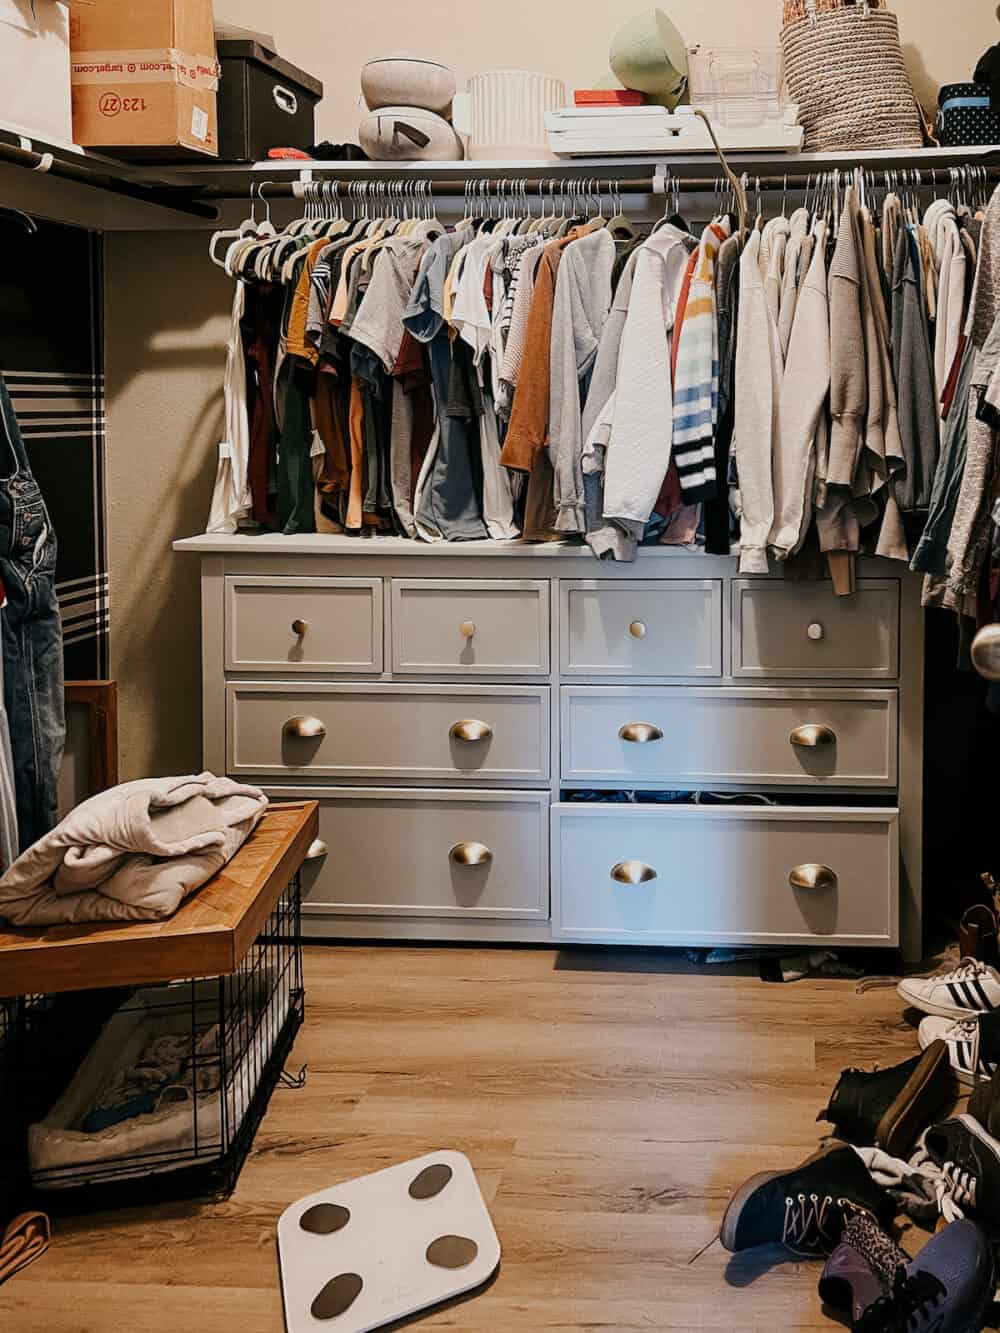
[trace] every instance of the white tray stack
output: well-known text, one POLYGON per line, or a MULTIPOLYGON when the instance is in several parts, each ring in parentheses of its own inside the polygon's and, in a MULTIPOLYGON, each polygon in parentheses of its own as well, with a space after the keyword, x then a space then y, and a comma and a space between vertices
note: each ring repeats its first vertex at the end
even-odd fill
MULTIPOLYGON (((636 107, 568 107, 545 113, 550 150, 559 157, 638 155, 713 152, 713 146, 706 126, 690 107, 679 107, 672 113, 659 106, 636 107)), ((798 109, 796 105, 786 105, 781 120, 734 126, 712 122, 723 150, 743 151, 799 152, 802 146, 803 131, 797 123, 798 109)))

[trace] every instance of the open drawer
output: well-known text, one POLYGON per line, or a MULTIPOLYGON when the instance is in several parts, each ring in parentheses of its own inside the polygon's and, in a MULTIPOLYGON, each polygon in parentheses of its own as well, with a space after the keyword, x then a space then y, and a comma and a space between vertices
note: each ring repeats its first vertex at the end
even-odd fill
POLYGON ((831 944, 892 947, 898 943, 898 810, 882 808, 753 807, 577 805, 569 803, 553 806, 552 879, 553 932, 557 938, 576 941, 658 945, 735 944, 831 944))

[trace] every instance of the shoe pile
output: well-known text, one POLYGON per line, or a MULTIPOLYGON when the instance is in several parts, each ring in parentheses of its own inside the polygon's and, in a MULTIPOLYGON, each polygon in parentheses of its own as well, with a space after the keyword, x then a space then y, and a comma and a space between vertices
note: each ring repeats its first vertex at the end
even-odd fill
MULTIPOLYGON (((894 1068, 872 1072, 845 1069, 820 1119, 832 1122, 838 1140, 791 1171, 753 1176, 734 1193, 721 1224, 721 1242, 731 1253, 776 1243, 797 1256, 827 1258, 818 1289, 825 1305, 863 1333, 979 1333, 994 1298, 996 1273, 993 1241, 1000 1236, 1000 970, 989 962, 970 958, 948 974, 900 982, 900 998, 924 1014, 918 1028, 921 1054, 894 1068), (916 1259, 910 1259, 888 1233, 907 1190, 923 1186, 939 1228, 916 1259), (955 1098, 956 1080, 972 1090, 967 1113, 940 1120, 955 1098)), ((996 950, 996 926, 979 922, 981 942, 996 950)))

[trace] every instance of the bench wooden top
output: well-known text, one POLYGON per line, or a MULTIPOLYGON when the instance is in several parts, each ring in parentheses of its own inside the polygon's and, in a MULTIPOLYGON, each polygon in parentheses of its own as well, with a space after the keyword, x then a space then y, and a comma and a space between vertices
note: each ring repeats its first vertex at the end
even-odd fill
POLYGON ((219 873, 183 902, 173 917, 157 922, 28 928, 0 928, 0 996, 158 983, 171 980, 233 973, 246 955, 318 833, 318 804, 314 801, 273 804, 242 848, 219 873))

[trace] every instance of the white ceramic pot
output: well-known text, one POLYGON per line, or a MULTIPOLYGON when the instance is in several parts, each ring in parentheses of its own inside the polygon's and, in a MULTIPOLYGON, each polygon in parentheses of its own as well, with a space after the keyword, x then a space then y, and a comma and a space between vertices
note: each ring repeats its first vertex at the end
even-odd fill
POLYGON ((381 161, 450 161, 463 159, 464 154, 462 142, 450 124, 442 117, 424 109, 408 106, 388 106, 371 112, 362 122, 359 128, 359 143, 370 159, 381 161))
POLYGON ((420 108, 448 118, 456 89, 455 75, 451 69, 436 62, 406 55, 392 55, 368 62, 361 71, 361 88, 367 107, 371 110, 397 106, 420 108))

